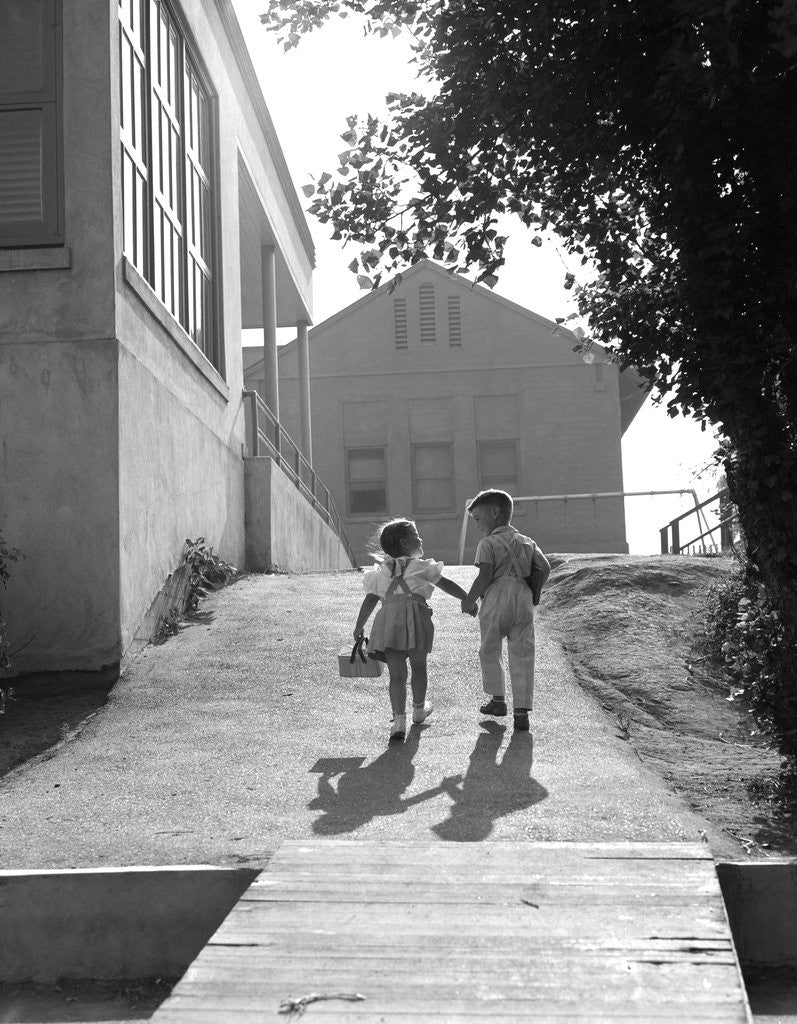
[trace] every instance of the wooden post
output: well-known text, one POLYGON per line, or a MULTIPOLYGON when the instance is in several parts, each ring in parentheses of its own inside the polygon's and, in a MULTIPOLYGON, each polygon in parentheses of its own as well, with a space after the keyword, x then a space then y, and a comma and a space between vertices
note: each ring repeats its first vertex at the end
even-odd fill
POLYGON ((276 273, 275 250, 273 246, 261 246, 262 307, 264 363, 264 392, 263 399, 277 421, 279 419, 278 363, 276 329, 276 273))
POLYGON ((303 453, 308 463, 312 466, 312 436, 309 361, 308 324, 304 321, 298 321, 297 327, 298 378, 299 386, 299 399, 301 426, 300 440, 303 453))

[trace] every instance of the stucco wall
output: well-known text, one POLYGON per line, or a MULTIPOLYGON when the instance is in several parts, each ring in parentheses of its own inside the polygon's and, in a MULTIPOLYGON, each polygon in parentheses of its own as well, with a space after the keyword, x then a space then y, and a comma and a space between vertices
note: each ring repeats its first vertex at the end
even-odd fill
MULTIPOLYGON (((572 352, 572 335, 557 336, 551 323, 429 268, 414 271, 392 296, 378 292, 311 331, 310 350, 314 468, 331 490, 357 555, 363 558, 366 542, 377 524, 392 515, 416 517, 428 553, 451 562, 455 558, 465 502, 478 491, 477 443, 490 438, 489 428, 477 427, 477 397, 506 395, 515 406, 519 459, 518 494, 556 494, 622 490, 618 374, 615 366, 603 361, 599 371, 572 352), (451 511, 432 515, 413 513, 411 444, 427 440, 453 443, 456 497, 451 511), (347 513, 345 445, 367 445, 387 446, 388 508, 387 516, 352 516, 347 513), (435 286, 437 343, 420 343, 418 335, 418 287, 426 281, 435 286), (406 351, 396 350, 393 328, 393 297, 407 298, 408 344, 406 351), (462 321, 462 346, 453 348, 448 342, 447 297, 459 295, 462 321), (376 403, 379 413, 372 434, 352 432, 350 423, 357 420, 358 403, 376 403), (431 425, 422 425, 418 413, 426 400, 431 425)), ((587 551, 627 551, 622 499, 602 499, 519 506, 516 525, 548 550, 587 551)), ((282 420, 293 437, 300 436, 296 350, 292 345, 280 354, 280 396, 282 420)), ((465 559, 472 560, 476 537, 470 530, 465 559)), ((512 436, 509 428, 497 426, 495 437, 512 436)), ((361 405, 363 425, 371 413, 361 405)))
POLYGON ((351 569, 352 565, 344 548, 336 535, 302 495, 287 475, 268 456, 245 459, 246 481, 246 512, 247 568, 254 571, 313 571, 351 569))
POLYGON ((85 0, 64 3, 63 150, 65 249, 0 251, 0 267, 26 265, 26 270, 0 270, 0 450, 2 454, 0 524, 9 543, 21 549, 26 559, 11 565, 12 579, 0 602, 13 648, 34 639, 12 659, 15 672, 78 668, 93 669, 119 661, 118 586, 116 349, 114 345, 112 211, 109 62, 111 5, 85 0), (65 265, 57 269, 43 269, 53 258, 65 265))
POLYGON ((97 669, 119 661, 118 599, 119 573, 117 517, 117 372, 115 344, 105 341, 72 343, 12 344, 5 340, 0 346, 0 469, 0 527, 10 546, 19 548, 25 558, 9 565, 11 576, 6 592, 0 592, 0 605, 13 651, 26 644, 12 659, 15 673, 63 669, 97 669))

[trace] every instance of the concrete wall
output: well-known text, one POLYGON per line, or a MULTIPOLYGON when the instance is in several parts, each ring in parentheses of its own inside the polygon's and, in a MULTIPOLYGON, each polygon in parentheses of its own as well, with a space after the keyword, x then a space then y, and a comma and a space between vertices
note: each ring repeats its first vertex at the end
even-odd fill
POLYGON ((717 871, 736 949, 742 963, 753 965, 784 966, 797 967, 797 860, 729 863, 717 863, 717 871))
POLYGON ((63 145, 65 248, 0 250, 0 456, 2 463, 0 526, 9 544, 22 550, 25 559, 11 565, 12 579, 0 602, 13 648, 32 640, 13 660, 15 672, 77 668, 96 669, 119 660, 118 585, 117 353, 114 340, 111 147, 109 54, 112 5, 86 0, 70 0, 64 6, 63 145))
POLYGON ((252 571, 310 571, 351 569, 352 565, 340 540, 298 490, 293 482, 269 456, 245 459, 246 487, 246 566, 252 571))
POLYGON ((258 870, 202 867, 136 868, 26 872, 0 871, 0 981, 75 979, 116 979, 182 975, 257 875, 258 870))
MULTIPOLYGON (((556 336, 554 324, 425 263, 412 270, 392 296, 379 290, 313 329, 310 344, 314 467, 331 491, 355 550, 362 559, 366 542, 380 521, 399 514, 416 518, 428 554, 450 561, 455 558, 465 501, 479 490, 477 454, 479 440, 517 437, 519 453, 519 481, 515 494, 552 494, 623 490, 618 372, 599 352, 600 370, 572 352, 573 335, 556 336), (451 508, 432 515, 414 513, 410 445, 427 440, 453 443, 456 491, 451 508), (347 513, 345 447, 370 444, 388 448, 387 515, 353 516, 347 513), (437 342, 420 343, 418 319, 419 287, 430 282, 435 288, 437 342), (505 395, 506 421, 485 425, 476 407, 480 398, 505 395), (408 349, 395 349, 393 298, 407 299, 408 349), (448 344, 448 295, 459 296, 462 325, 462 346, 448 344)), ((535 537, 545 550, 590 551, 627 551, 622 499, 545 504, 518 509, 516 527, 535 537)), ((297 358, 294 344, 280 353, 282 419, 291 435, 299 437, 297 358)), ((476 537, 470 532, 465 561, 473 559, 476 537)))

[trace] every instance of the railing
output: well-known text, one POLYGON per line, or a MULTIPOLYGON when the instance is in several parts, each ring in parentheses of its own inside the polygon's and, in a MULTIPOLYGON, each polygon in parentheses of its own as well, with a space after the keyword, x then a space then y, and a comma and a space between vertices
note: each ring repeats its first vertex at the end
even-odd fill
MULTIPOLYGON (((514 504, 549 501, 593 500, 612 498, 647 497, 669 495, 676 495, 690 494, 697 508, 698 504, 697 494, 693 488, 641 491, 621 491, 555 494, 524 496, 513 496, 514 504)), ((463 515, 457 555, 457 564, 463 564, 468 524, 468 511, 466 506, 463 515)))
POLYGON ((711 551, 716 553, 732 549, 738 540, 738 518, 734 507, 730 500, 727 489, 722 489, 713 495, 686 512, 672 520, 660 530, 661 554, 705 554, 711 551), (681 541, 681 523, 695 515, 700 533, 686 542, 681 541), (716 502, 719 504, 715 514, 719 514, 719 519, 715 526, 709 527, 705 511, 706 507, 716 502), (714 537, 719 531, 719 538, 714 537), (708 537, 713 538, 705 543, 708 537))
POLYGON ((254 456, 270 455, 295 484, 297 488, 340 539, 353 565, 357 566, 357 560, 346 534, 329 491, 319 478, 297 445, 256 391, 244 390, 243 394, 247 407, 246 427, 247 431, 247 453, 254 456))

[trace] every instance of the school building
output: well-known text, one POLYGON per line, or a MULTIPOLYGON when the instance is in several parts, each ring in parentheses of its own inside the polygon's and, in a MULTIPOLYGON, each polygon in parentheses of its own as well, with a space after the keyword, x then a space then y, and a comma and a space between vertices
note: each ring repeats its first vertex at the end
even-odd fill
MULTIPOLYGON (((646 398, 637 373, 621 372, 598 347, 590 364, 574 351, 575 336, 536 314, 425 259, 412 267, 392 294, 384 284, 309 331, 313 464, 331 490, 358 559, 368 562, 367 544, 377 525, 390 516, 415 518, 429 554, 453 563, 457 556, 466 500, 481 489, 496 486, 521 496, 550 496, 623 491, 621 437, 646 398)), ((518 504, 515 524, 549 551, 627 552, 622 498, 560 499, 518 504)), ((286 428, 294 434, 302 428, 297 419, 300 360, 296 341, 279 349, 281 407, 286 428)), ((248 387, 263 389, 263 361, 254 350, 248 350, 246 377, 248 387)), ((466 539, 464 561, 472 561, 477 536, 470 525, 466 539)))
POLYGON ((243 396, 241 328, 259 327, 276 366, 276 330, 310 322, 314 246, 230 0, 2 0, 0 18, 0 532, 24 557, 9 565, 11 577, 0 598, 17 672, 118 667, 180 565, 184 541, 202 536, 225 558, 243 568, 350 566, 339 539, 279 464, 252 449, 251 402, 243 396), (299 562, 275 540, 278 526, 283 538, 309 530, 314 546, 309 564, 299 562))

